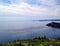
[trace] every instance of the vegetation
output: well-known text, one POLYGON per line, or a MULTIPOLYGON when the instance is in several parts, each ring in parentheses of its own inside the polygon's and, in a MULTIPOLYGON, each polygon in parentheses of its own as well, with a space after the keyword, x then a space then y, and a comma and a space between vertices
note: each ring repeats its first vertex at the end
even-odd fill
POLYGON ((11 42, 3 44, 0 44, 0 46, 60 46, 60 38, 54 39, 49 39, 44 36, 44 37, 39 38, 41 37, 36 37, 31 39, 19 40, 18 40, 11 42))
POLYGON ((50 26, 56 28, 60 28, 60 23, 54 22, 50 22, 52 23, 48 23, 47 26, 50 26))

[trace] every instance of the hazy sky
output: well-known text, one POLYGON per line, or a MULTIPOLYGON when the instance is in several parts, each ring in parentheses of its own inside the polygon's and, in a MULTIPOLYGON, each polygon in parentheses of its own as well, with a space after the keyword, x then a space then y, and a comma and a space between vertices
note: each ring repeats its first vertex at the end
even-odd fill
POLYGON ((1 19, 5 19, 6 18, 1 18, 2 17, 6 17, 8 19, 7 17, 10 17, 11 20, 11 17, 15 17, 15 18, 16 20, 17 18, 16 17, 21 17, 24 19, 25 18, 32 19, 45 18, 60 18, 60 0, 0 0, 0 17, 1 19), (22 16, 24 16, 23 18, 22 16))

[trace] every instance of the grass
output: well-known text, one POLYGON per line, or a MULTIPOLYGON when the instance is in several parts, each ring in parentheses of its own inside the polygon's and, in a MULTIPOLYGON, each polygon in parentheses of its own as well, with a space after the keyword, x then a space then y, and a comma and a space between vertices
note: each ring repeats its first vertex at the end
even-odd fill
POLYGON ((48 39, 45 37, 41 37, 43 38, 37 37, 39 38, 35 37, 37 38, 28 39, 22 40, 18 40, 11 42, 6 43, 4 44, 0 44, 0 46, 60 46, 60 38, 54 39, 48 39))

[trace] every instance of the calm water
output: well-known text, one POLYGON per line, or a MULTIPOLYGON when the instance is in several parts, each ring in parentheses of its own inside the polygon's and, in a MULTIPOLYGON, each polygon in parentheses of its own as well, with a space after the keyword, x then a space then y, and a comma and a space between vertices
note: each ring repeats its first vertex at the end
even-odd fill
POLYGON ((15 40, 21 39, 32 38, 37 36, 41 36, 41 37, 45 35, 46 37, 51 38, 55 38, 60 37, 60 29, 56 28, 47 27, 46 24, 50 22, 49 20, 49 22, 43 21, 45 22, 41 21, 13 21, 15 22, 11 21, 0 21, 0 43, 4 43, 15 40))

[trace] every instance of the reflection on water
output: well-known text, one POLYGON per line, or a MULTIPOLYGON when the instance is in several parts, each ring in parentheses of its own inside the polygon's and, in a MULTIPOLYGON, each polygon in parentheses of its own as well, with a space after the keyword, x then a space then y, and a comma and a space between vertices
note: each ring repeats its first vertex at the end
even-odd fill
POLYGON ((60 37, 59 34, 60 36, 60 29, 56 28, 47 27, 46 24, 50 22, 42 22, 34 21, 36 22, 32 21, 27 21, 13 22, 9 21, 11 22, 4 21, 6 22, 0 22, 0 43, 7 42, 14 40, 20 39, 31 38, 38 36, 42 36, 41 37, 45 35, 46 37, 51 38, 55 38, 60 37))

